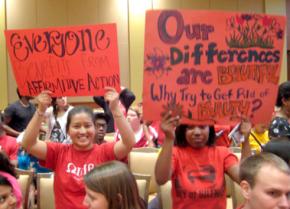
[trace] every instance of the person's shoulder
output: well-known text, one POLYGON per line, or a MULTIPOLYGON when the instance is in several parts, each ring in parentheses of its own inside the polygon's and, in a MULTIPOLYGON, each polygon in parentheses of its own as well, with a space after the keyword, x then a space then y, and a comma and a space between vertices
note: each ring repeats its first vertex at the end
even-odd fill
POLYGON ((16 101, 12 103, 7 106, 4 111, 4 115, 7 111, 10 111, 16 108, 21 105, 19 101, 16 101))

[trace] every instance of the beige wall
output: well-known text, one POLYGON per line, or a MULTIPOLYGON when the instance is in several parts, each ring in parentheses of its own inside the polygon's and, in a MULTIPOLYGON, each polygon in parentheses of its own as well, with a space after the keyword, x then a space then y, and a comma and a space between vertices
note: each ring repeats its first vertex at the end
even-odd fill
POLYGON ((8 103, 8 99, 7 78, 7 56, 5 47, 2 46, 5 46, 5 39, 3 31, 4 31, 6 27, 5 20, 5 0, 0 0, 0 44, 2 47, 0 47, 0 92, 0 110, 2 110, 6 107, 8 103))
MULTIPOLYGON (((6 11, 7 29, 15 29, 70 25, 91 24, 113 22, 117 22, 120 70, 121 74, 121 81, 122 85, 129 87, 136 93, 137 101, 141 101, 142 95, 144 43, 145 15, 146 9, 204 9, 238 11, 264 13, 286 15, 285 6, 285 0, 185 0, 87 0, 6 0, 6 10, 4 7, 4 0, 0 0, 0 7, 1 13, 0 26, 3 32, 5 26, 4 14, 6 11)), ((16 85, 14 80, 9 62, 6 62, 6 52, 2 47, 0 50, 0 58, 1 66, 8 66, 6 71, 5 67, 0 69, 1 77, 0 87, 1 103, 2 107, 16 99, 16 95, 15 91, 16 85)), ((286 70, 286 49, 285 52, 281 75, 281 81, 286 80, 287 75, 286 70)), ((72 98, 71 101, 92 101, 90 97, 72 98)), ((1 46, 5 43, 1 32, 0 37, 1 46)))

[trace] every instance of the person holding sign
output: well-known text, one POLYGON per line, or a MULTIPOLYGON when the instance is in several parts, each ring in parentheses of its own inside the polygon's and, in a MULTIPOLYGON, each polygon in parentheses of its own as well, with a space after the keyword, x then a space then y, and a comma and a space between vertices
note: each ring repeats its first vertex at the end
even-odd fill
MULTIPOLYGON (((212 209, 226 209, 226 201, 225 182, 224 175, 228 174, 235 182, 239 182, 239 165, 237 157, 225 147, 215 146, 215 132, 213 126, 205 125, 191 125, 183 124, 179 125, 179 116, 173 117, 171 110, 162 117, 161 127, 166 136, 155 166, 155 174, 157 183, 161 185, 171 179, 172 183, 172 191, 173 209, 180 209, 186 208, 197 209, 203 208, 212 209)), ((251 129, 251 124, 246 120, 242 120, 240 127, 240 131, 246 138, 242 151, 242 158, 249 156, 251 152, 248 140, 248 136, 251 129)))
POLYGON ((70 105, 69 105, 67 101, 67 97, 56 97, 52 98, 52 106, 47 109, 46 113, 48 129, 48 138, 53 141, 61 143, 70 143, 70 140, 67 136, 66 129, 67 118, 68 112, 74 107, 70 105))
POLYGON ((272 139, 278 138, 283 136, 290 137, 290 86, 290 81, 286 81, 279 86, 277 98, 276 103, 276 107, 280 108, 275 112, 275 113, 273 118, 270 124, 269 131, 269 138, 272 139))
POLYGON ((50 104, 52 99, 49 91, 44 91, 37 96, 38 107, 25 132, 23 140, 23 147, 31 154, 41 160, 41 164, 55 172, 54 181, 55 204, 57 209, 62 209, 66 208, 75 209, 85 209, 82 203, 85 196, 85 190, 83 182, 83 176, 91 170, 98 164, 116 159, 120 160, 125 158, 134 145, 135 141, 133 132, 120 109, 118 103, 119 103, 118 94, 114 88, 110 87, 105 87, 105 100, 109 103, 109 107, 112 113, 117 126, 122 136, 122 140, 115 143, 94 144, 94 140, 96 132, 94 121, 94 115, 91 109, 87 107, 75 107, 69 112, 66 126, 67 132, 71 139, 72 144, 65 144, 50 142, 39 141, 37 137, 41 124, 41 122, 47 108, 50 104))

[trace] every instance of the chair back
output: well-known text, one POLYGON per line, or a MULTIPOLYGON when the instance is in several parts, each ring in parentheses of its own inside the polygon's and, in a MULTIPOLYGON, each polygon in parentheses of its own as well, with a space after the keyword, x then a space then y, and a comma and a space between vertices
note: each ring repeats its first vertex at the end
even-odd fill
POLYGON ((134 149, 130 152, 128 159, 130 171, 133 173, 143 174, 150 175, 151 177, 149 189, 149 194, 155 193, 158 192, 158 187, 156 182, 154 173, 155 165, 158 155, 158 149, 157 149, 146 147, 146 149, 142 148, 134 149))
POLYGON ((37 196, 37 203, 38 209, 55 209, 54 192, 53 187, 54 177, 53 173, 38 173, 37 176, 37 191, 38 189, 37 196))
POLYGON ((139 195, 146 203, 147 204, 148 204, 149 190, 150 183, 151 177, 151 175, 141 174, 133 173, 134 177, 135 177, 138 189, 139 195))
POLYGON ((159 188, 159 192, 160 204, 162 209, 172 209, 172 199, 171 195, 172 183, 170 179, 168 182, 163 185, 160 185, 159 188))
POLYGON ((27 209, 30 208, 29 201, 30 188, 32 184, 34 174, 33 170, 24 170, 16 168, 16 173, 18 174, 18 178, 17 180, 20 186, 23 197, 23 209, 27 209))

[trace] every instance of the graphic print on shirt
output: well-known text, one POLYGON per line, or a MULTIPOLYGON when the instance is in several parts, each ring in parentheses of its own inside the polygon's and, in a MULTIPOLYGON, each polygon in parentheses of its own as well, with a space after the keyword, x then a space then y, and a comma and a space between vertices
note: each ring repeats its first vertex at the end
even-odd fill
POLYGON ((215 166, 211 165, 200 165, 193 168, 191 164, 183 168, 183 176, 178 175, 174 180, 174 184, 176 189, 176 193, 177 197, 181 198, 200 199, 207 198, 222 197, 224 193, 225 187, 224 182, 219 188, 216 184, 216 179, 217 179, 215 166))
POLYGON ((71 162, 67 164, 67 166, 66 173, 71 174, 74 179, 78 181, 82 181, 83 176, 87 174, 88 172, 94 168, 94 164, 93 163, 85 164, 84 163, 83 167, 78 167, 73 163, 71 162))

